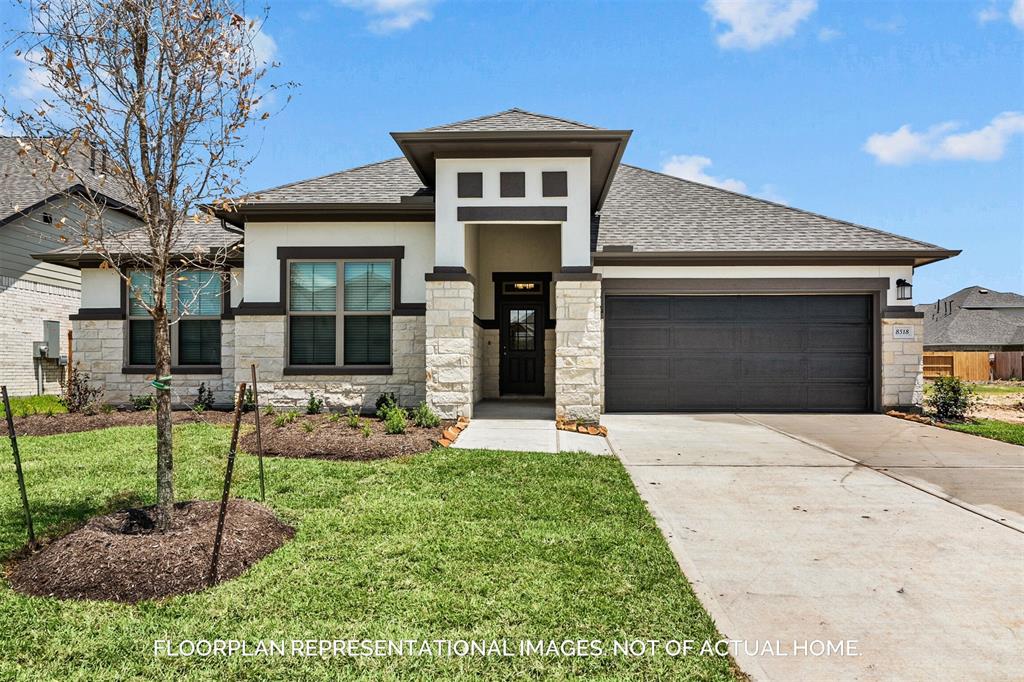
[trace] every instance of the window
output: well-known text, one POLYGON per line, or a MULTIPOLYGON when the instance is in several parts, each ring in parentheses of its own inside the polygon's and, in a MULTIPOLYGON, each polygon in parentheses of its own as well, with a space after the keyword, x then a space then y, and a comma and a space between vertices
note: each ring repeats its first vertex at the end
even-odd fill
POLYGON ((343 365, 389 365, 391 358, 392 263, 377 261, 301 261, 289 263, 289 364, 337 366, 340 357, 343 365))
POLYGON ((481 198, 483 195, 483 175, 479 172, 461 172, 457 174, 457 192, 459 198, 481 198))
POLYGON ((542 197, 566 197, 568 193, 567 186, 567 171, 544 171, 542 174, 542 197))
MULTIPOLYGON (((215 366, 220 364, 221 338, 220 328, 222 281, 220 272, 188 270, 179 273, 166 287, 166 306, 172 321, 171 346, 172 365, 179 366, 186 365, 215 366)), ((150 271, 137 270, 130 273, 130 289, 128 293, 128 346, 127 353, 129 365, 151 366, 155 364, 155 323, 135 295, 136 290, 146 304, 152 305, 152 275, 150 271)))
POLYGON ((525 197, 525 172, 500 172, 500 197, 507 198, 525 197))

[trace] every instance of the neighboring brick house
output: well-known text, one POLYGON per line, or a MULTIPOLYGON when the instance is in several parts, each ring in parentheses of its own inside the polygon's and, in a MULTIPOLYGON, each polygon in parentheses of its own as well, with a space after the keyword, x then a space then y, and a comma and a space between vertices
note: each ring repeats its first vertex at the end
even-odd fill
MULTIPOLYGON (((406 406, 425 399, 443 416, 470 415, 480 399, 535 397, 550 400, 557 415, 593 422, 605 411, 876 411, 920 402, 922 315, 914 311, 909 294, 915 267, 954 256, 956 251, 620 163, 632 131, 610 130, 516 109, 417 132, 391 133, 403 156, 254 193, 217 215, 244 235, 243 257, 232 262, 223 293, 218 336, 178 343, 199 365, 177 362, 175 385, 194 389, 196 377, 221 378, 221 390, 248 379, 251 363, 259 365, 262 397, 275 404, 299 405, 314 390, 332 406, 370 409, 380 392, 393 391, 406 406)), ((150 371, 145 325, 135 325, 117 276, 81 261, 88 303, 79 314, 81 329, 102 335, 88 359, 113 396, 125 393, 134 374, 150 371)), ((66 253, 41 256, 50 262, 70 263, 66 253)))
POLYGON ((20 146, 17 138, 0 136, 0 384, 5 384, 12 395, 60 392, 64 371, 59 357, 67 355, 66 333, 69 328, 69 319, 80 307, 80 274, 78 269, 34 260, 31 255, 62 245, 61 235, 74 236, 76 222, 81 220, 82 212, 75 203, 74 196, 85 190, 107 197, 110 208, 104 218, 110 230, 121 230, 139 226, 135 214, 120 201, 104 194, 112 193, 102 178, 102 158, 82 156, 83 174, 89 178, 88 187, 68 182, 59 185, 43 170, 46 166, 19 155, 20 146), (41 356, 33 351, 35 342, 44 342, 44 327, 47 322, 59 324, 60 348, 41 356), (68 226, 60 230, 54 228, 64 217, 68 226))

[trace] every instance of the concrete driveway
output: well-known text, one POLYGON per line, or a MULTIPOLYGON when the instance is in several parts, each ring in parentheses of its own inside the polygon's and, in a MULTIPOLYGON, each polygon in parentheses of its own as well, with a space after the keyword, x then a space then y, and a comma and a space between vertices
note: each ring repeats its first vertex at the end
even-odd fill
POLYGON ((741 668, 756 679, 856 680, 1022 679, 1024 669, 1024 448, 877 415, 721 415, 605 415, 610 441, 659 524, 683 570, 726 638, 747 641, 733 651, 741 668), (857 655, 803 655, 799 645, 817 640, 855 642, 857 655))

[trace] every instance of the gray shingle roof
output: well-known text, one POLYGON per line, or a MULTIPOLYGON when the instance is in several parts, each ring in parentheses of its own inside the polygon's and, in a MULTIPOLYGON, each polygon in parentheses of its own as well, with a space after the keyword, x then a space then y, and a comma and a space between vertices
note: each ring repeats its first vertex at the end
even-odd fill
POLYGON ((918 305, 916 310, 925 314, 924 343, 926 347, 977 346, 981 349, 1011 346, 1024 346, 1024 296, 1014 293, 995 292, 976 285, 959 291, 934 303, 918 305))
POLYGON ((424 129, 422 132, 479 132, 502 131, 525 131, 529 132, 548 131, 597 130, 601 128, 570 120, 531 112, 517 108, 513 108, 497 113, 424 129))
POLYGON ((245 204, 284 203, 400 203, 401 196, 430 195, 433 191, 426 189, 405 157, 398 157, 306 180, 291 183, 249 194, 244 199, 245 204))
POLYGON ((634 252, 767 251, 914 250, 939 248, 934 245, 717 188, 621 163, 613 181, 599 218, 594 220, 591 244, 601 251, 607 246, 632 246, 634 252))
POLYGON ((19 154, 21 146, 17 137, 0 137, 0 221, 29 208, 79 184, 83 184, 90 190, 124 203, 129 203, 123 190, 112 176, 97 175, 89 170, 90 159, 88 154, 83 152, 74 164, 78 177, 63 177, 51 173, 50 166, 39 152, 30 149, 24 156, 19 154))

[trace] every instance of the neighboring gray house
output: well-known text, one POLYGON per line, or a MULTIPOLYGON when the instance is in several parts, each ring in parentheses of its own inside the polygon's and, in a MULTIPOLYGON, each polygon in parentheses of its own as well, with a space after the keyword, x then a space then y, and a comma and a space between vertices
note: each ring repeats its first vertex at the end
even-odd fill
POLYGON ((1010 292, 999 292, 978 286, 970 286, 933 303, 919 305, 915 308, 924 315, 924 349, 928 351, 983 351, 992 352, 1024 350, 1024 296, 1010 292))
POLYGON ((139 225, 135 213, 121 201, 108 196, 113 193, 102 178, 104 160, 90 155, 82 155, 83 172, 89 185, 78 185, 72 181, 55 182, 43 166, 20 154, 18 138, 0 136, 0 384, 6 384, 13 395, 59 392, 63 374, 59 356, 67 356, 66 335, 70 318, 80 307, 80 272, 77 268, 33 260, 32 254, 62 246, 61 235, 72 239, 75 225, 82 213, 71 197, 85 191, 107 197, 110 209, 104 217, 110 229, 121 230, 139 225), (44 341, 44 328, 59 329, 60 347, 42 355, 34 350, 34 343, 44 341), (68 226, 59 231, 55 226, 66 216, 68 226))
MULTIPOLYGON (((215 383, 225 400, 232 384, 248 380, 251 363, 259 365, 261 397, 277 405, 300 405, 313 390, 334 407, 370 408, 381 391, 393 391, 406 406, 425 400, 443 416, 472 415, 476 401, 531 396, 550 400, 557 415, 591 422, 612 411, 752 410, 866 412, 913 405, 921 400, 922 319, 909 297, 915 268, 956 255, 957 251, 620 163, 632 131, 605 129, 514 109, 420 131, 391 133, 402 156, 254 193, 217 216, 243 235, 242 256, 225 266, 219 304, 215 296, 182 317, 174 373, 176 400, 189 401, 200 382, 215 383)), ((39 255, 44 261, 83 268, 83 305, 75 322, 78 360, 106 385, 109 400, 146 389, 143 375, 153 371, 147 324, 133 313, 117 274, 66 252, 39 255)))

